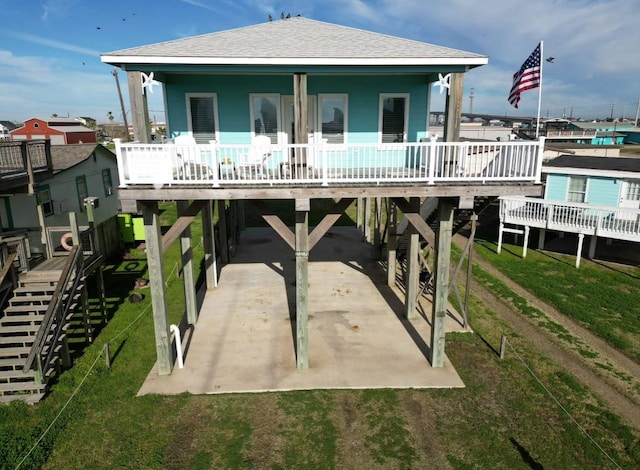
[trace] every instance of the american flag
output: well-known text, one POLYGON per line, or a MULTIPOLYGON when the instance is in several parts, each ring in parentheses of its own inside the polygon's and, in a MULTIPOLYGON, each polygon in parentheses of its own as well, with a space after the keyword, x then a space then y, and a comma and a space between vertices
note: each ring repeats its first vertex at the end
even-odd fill
POLYGON ((539 43, 536 48, 522 65, 518 72, 515 73, 513 77, 513 83, 508 100, 510 104, 517 108, 520 100, 520 96, 521 92, 539 87, 540 86, 541 72, 541 46, 539 43))

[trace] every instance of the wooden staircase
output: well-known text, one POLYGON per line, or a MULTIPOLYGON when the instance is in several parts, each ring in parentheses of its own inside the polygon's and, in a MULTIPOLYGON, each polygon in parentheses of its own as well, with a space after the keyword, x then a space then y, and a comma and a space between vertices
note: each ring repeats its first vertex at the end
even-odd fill
MULTIPOLYGON (((18 283, 0 320, 0 403, 20 399, 30 403, 38 402, 45 395, 50 379, 63 368, 70 366, 70 361, 66 330, 72 317, 78 306, 80 294, 84 280, 80 281, 79 287, 71 300, 67 315, 61 319, 54 319, 46 331, 41 332, 44 343, 39 356, 50 356, 50 360, 44 361, 46 367, 41 374, 37 366, 24 369, 33 345, 40 330, 48 308, 53 299, 54 293, 63 271, 31 271, 20 275, 18 283)), ((68 289, 61 289, 61 294, 65 300, 69 295, 68 289)))
MULTIPOLYGON (((479 215, 491 207, 494 202, 497 201, 498 197, 482 197, 478 196, 474 198, 474 209, 464 210, 457 209, 454 213, 454 218, 452 228, 452 236, 461 231, 470 221, 473 214, 479 215)), ((437 227, 437 205, 431 200, 421 208, 421 214, 434 232, 437 227)), ((407 251, 408 239, 404 234, 398 241, 396 253, 399 260, 403 261, 407 251)), ((426 241, 421 240, 421 249, 426 248, 426 241)), ((402 227, 403 231, 406 224, 402 227)))

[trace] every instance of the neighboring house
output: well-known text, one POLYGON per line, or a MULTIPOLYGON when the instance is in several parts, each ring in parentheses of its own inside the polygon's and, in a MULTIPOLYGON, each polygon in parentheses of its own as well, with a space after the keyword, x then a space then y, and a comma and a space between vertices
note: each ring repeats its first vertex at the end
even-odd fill
MULTIPOLYGON (((115 190, 119 183, 115 155, 103 146, 94 144, 69 145, 51 146, 51 159, 53 163, 53 174, 37 182, 34 189, 34 194, 29 194, 27 186, 18 186, 0 196, 0 222, 1 226, 0 233, 13 233, 26 232, 29 236, 31 252, 48 258, 62 251, 60 236, 69 231, 69 212, 76 212, 78 225, 85 228, 89 223, 83 199, 94 196, 100 200, 93 212, 95 226, 99 227, 107 221, 115 226, 115 216, 120 206, 115 190)), ((117 242, 110 232, 103 236, 102 247, 109 252, 117 242)))
POLYGON ((9 140, 10 138, 10 133, 9 132, 19 127, 17 125, 10 121, 0 121, 0 141, 9 140))
MULTIPOLYGON (((503 231, 510 232, 515 230, 505 228, 504 223, 524 226, 526 235, 530 226, 541 229, 538 247, 543 248, 546 230, 578 234, 579 240, 576 265, 579 266, 584 235, 591 235, 588 258, 594 258, 597 237, 640 242, 640 157, 595 157, 563 155, 544 164, 542 171, 546 178, 544 199, 501 197, 501 223, 499 239, 500 246, 503 231)), ((525 235, 525 248, 528 242, 525 235)))
MULTIPOLYGON (((182 233, 201 210, 204 222, 205 278, 209 290, 217 283, 216 253, 224 263, 228 260, 228 239, 235 243, 236 228, 220 222, 215 254, 209 223, 213 201, 232 225, 241 217, 237 202, 242 200, 257 210, 291 249, 296 261, 296 366, 301 369, 309 367, 307 315, 320 307, 308 304, 307 262, 314 245, 357 197, 399 208, 422 237, 433 245, 435 238, 420 209, 428 202, 437 227, 440 250, 434 279, 447 278, 452 228, 444 228, 455 207, 471 209, 501 194, 540 194, 541 142, 460 142, 460 126, 464 73, 488 62, 487 56, 302 18, 288 19, 102 54, 101 60, 127 72, 136 144, 115 142, 121 185, 119 192, 124 211, 143 211, 148 256, 160 260, 162 251, 182 233), (145 92, 161 81, 166 105, 168 145, 152 144, 145 92), (436 142, 429 127, 432 87, 447 94, 442 134, 436 142), (158 224, 158 200, 177 200, 182 215, 163 237, 158 224), (296 222, 295 234, 279 217, 268 214, 265 199, 289 200, 296 222), (312 199, 336 200, 334 209, 310 234, 308 220, 312 199)), ((169 375, 173 366, 161 263, 148 263, 154 310, 159 375, 169 375)), ((433 332, 429 359, 433 367, 443 367, 446 282, 436 282, 432 315, 433 332)), ((405 315, 413 318, 418 290, 418 240, 413 236, 407 257, 408 283, 405 315)), ((388 252, 389 283, 395 285, 395 248, 388 252)), ((187 301, 195 292, 195 285, 184 275, 187 301)), ((196 323, 195 305, 187 305, 188 323, 196 323)))
POLYGON ((16 129, 10 132, 12 140, 34 140, 41 139, 50 140, 53 145, 91 143, 97 143, 96 132, 80 124, 76 119, 68 118, 33 118, 26 121, 23 126, 16 129))
POLYGON ((628 157, 592 157, 563 155, 548 162, 543 165, 542 172, 547 175, 544 199, 556 201, 586 203, 603 206, 609 206, 636 209, 640 208, 640 158, 628 157))

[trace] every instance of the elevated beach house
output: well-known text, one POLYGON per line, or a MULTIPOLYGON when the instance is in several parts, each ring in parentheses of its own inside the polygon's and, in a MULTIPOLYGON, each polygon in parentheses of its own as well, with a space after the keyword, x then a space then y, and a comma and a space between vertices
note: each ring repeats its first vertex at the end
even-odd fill
MULTIPOLYGON (((116 148, 120 185, 117 191, 124 210, 143 212, 160 376, 171 374, 173 364, 163 276, 162 251, 179 237, 187 254, 189 224, 200 210, 205 222, 205 262, 207 287, 215 287, 217 253, 226 260, 226 224, 220 224, 217 251, 213 246, 212 212, 215 201, 223 218, 228 212, 237 219, 238 200, 257 208, 291 250, 296 262, 295 342, 297 367, 304 370, 309 364, 307 317, 317 307, 308 303, 308 258, 311 250, 343 212, 354 200, 382 202, 402 213, 409 227, 406 317, 417 315, 419 236, 436 247, 435 290, 433 306, 430 363, 441 368, 444 354, 444 325, 449 278, 449 255, 455 208, 472 210, 477 201, 502 195, 540 195, 541 141, 487 142, 459 142, 464 73, 488 62, 487 56, 297 17, 289 19, 102 54, 102 61, 126 71, 130 95, 135 143, 118 142, 116 148), (160 83, 164 90, 169 143, 151 143, 145 93, 160 83), (428 119, 432 93, 447 93, 443 135, 430 135, 428 119), (180 218, 163 236, 158 222, 158 200, 177 200, 180 218), (296 223, 293 230, 267 210, 266 199, 290 200, 296 223), (308 216, 312 199, 335 200, 335 206, 310 233, 308 216), (424 218, 431 216, 436 224, 435 234, 424 218)), ((191 260, 186 255, 184 269, 187 317, 196 326, 197 314, 191 260)), ((395 283, 395 225, 388 230, 389 283, 395 283)))

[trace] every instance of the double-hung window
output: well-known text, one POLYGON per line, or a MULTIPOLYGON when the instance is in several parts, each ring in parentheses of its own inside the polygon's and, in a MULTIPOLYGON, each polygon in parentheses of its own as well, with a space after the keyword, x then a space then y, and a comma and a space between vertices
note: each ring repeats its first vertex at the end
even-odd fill
POLYGON ((278 144, 278 135, 281 129, 280 118, 280 96, 277 94, 250 94, 250 100, 251 106, 250 110, 251 128, 253 136, 265 135, 269 137, 272 144, 278 144))
POLYGON ((187 107, 187 114, 189 130, 198 144, 207 144, 212 140, 219 141, 218 115, 217 106, 217 95, 214 93, 190 93, 186 95, 187 107))
POLYGON ((321 135, 322 139, 331 144, 341 144, 346 143, 348 116, 348 98, 346 94, 319 94, 318 99, 319 119, 321 123, 321 135))
POLYGON ((407 142, 407 130, 409 103, 409 98, 408 94, 380 94, 379 125, 380 143, 407 142))
POLYGON ((587 178, 583 176, 571 176, 569 179, 568 197, 567 198, 568 202, 576 202, 581 203, 586 201, 587 178))
POLYGON ((112 181, 111 172, 109 168, 106 168, 101 171, 105 196, 106 197, 110 197, 113 193, 113 186, 112 181))
POLYGON ((42 209, 44 216, 51 216, 54 212, 53 207, 53 203, 51 197, 51 193, 49 185, 42 185, 37 188, 36 196, 37 204, 42 206, 42 209))

